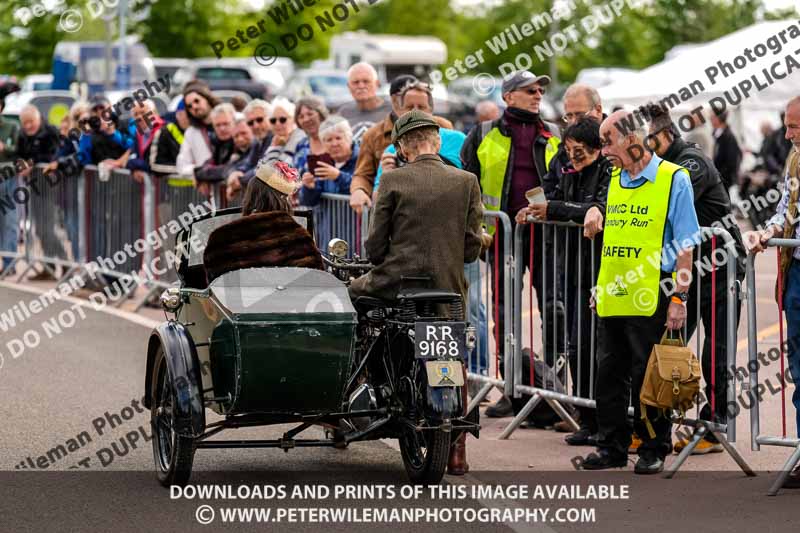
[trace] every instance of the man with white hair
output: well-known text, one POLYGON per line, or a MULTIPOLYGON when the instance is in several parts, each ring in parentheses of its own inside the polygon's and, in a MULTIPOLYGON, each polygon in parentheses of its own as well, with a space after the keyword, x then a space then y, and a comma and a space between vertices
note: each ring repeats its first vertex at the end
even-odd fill
MULTIPOLYGON (((28 162, 37 163, 50 163, 54 158, 60 143, 59 133, 56 128, 43 122, 40 112, 35 106, 28 104, 21 109, 20 116, 21 127, 17 141, 17 154, 18 158, 28 162)), ((27 167, 18 174, 22 177, 26 177, 30 174, 32 166, 27 167)))
MULTIPOLYGON (((38 163, 49 163, 54 160, 60 143, 59 133, 56 128, 43 122, 40 112, 35 106, 29 104, 22 108, 20 115, 21 127, 16 144, 17 148, 17 157, 26 163, 22 165, 17 165, 18 169, 23 167, 18 176, 26 180, 30 180, 30 175, 34 165, 38 163)), ((32 278, 34 280, 49 280, 53 278, 47 268, 54 270, 56 265, 48 264, 46 268, 32 278)), ((13 249, 16 250, 16 225, 15 227, 13 241, 13 249)))
POLYGON ((255 99, 248 103, 243 112, 245 117, 246 123, 252 131, 255 141, 250 150, 234 167, 227 177, 227 195, 230 200, 247 185, 254 175, 259 160, 264 156, 272 141, 272 133, 269 120, 273 106, 261 99, 255 99))
POLYGON ((195 169, 194 176, 199 191, 207 196, 210 196, 210 182, 217 182, 219 167, 228 164, 235 151, 233 136, 236 112, 231 103, 220 103, 209 112, 214 134, 209 136, 211 145, 211 157, 200 167, 195 169))
MULTIPOLYGON (((793 146, 784 168, 785 180, 782 196, 775 214, 768 222, 765 230, 745 233, 745 242, 751 252, 762 252, 768 240, 774 237, 800 239, 800 227, 798 213, 798 198, 800 194, 798 183, 800 176, 800 95, 788 102, 784 117, 785 139, 791 142, 793 146)), ((796 431, 800 437, 800 387, 797 382, 800 378, 800 248, 783 247, 780 254, 780 266, 782 285, 778 288, 783 297, 783 303, 787 321, 788 341, 788 360, 791 379, 795 386, 792 401, 795 409, 796 431)), ((788 464, 786 470, 795 466, 791 472, 784 471, 784 488, 800 488, 800 464, 795 465, 788 464)))
POLYGON ((603 122, 600 129, 602 152, 614 166, 609 187, 606 204, 589 208, 584 221, 584 235, 591 239, 600 231, 604 231, 600 266, 594 298, 598 321, 596 400, 598 428, 597 453, 590 454, 581 465, 590 470, 625 467, 631 440, 631 429, 627 416, 629 401, 633 397, 635 430, 642 443, 637 450, 639 457, 634 470, 638 474, 653 474, 663 471, 665 456, 671 452, 671 419, 649 405, 644 413, 638 399, 650 353, 667 329, 680 331, 686 319, 686 301, 691 278, 693 248, 699 236, 699 226, 694 206, 693 191, 688 170, 664 160, 644 147, 648 132, 644 125, 632 130, 625 127, 627 113, 620 109, 603 122), (676 271, 675 289, 668 293, 667 289, 676 271))
POLYGON ((380 84, 377 72, 371 65, 365 62, 360 62, 351 66, 347 73, 348 87, 353 98, 353 102, 345 103, 339 108, 337 113, 349 121, 354 134, 354 138, 359 139, 364 132, 376 123, 381 121, 391 110, 391 103, 376 95, 380 84))

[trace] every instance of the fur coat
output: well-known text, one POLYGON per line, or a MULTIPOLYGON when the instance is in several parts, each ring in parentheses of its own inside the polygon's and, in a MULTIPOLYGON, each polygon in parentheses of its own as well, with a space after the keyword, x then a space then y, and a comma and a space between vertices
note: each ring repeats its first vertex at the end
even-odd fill
POLYGON ((264 267, 299 267, 323 270, 321 255, 308 231, 298 224, 290 214, 278 211, 255 214, 243 217, 218 228, 211 233, 204 254, 204 264, 209 282, 223 274, 234 270, 264 267))

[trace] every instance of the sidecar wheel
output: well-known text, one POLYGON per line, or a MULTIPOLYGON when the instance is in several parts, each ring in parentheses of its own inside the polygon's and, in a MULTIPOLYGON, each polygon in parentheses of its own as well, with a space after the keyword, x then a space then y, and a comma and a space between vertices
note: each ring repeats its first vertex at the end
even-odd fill
POLYGON ((166 358, 163 351, 163 347, 159 347, 155 357, 151 404, 151 425, 154 459, 157 476, 160 483, 165 486, 178 485, 182 486, 187 483, 191 475, 194 452, 194 439, 178 435, 175 430, 174 404, 172 380, 169 372, 166 358))
POLYGON ((441 482, 445 472, 449 455, 450 445, 450 433, 440 430, 424 430, 419 432, 406 429, 399 441, 401 454, 407 474, 411 482, 415 484, 428 485, 437 484, 441 482))

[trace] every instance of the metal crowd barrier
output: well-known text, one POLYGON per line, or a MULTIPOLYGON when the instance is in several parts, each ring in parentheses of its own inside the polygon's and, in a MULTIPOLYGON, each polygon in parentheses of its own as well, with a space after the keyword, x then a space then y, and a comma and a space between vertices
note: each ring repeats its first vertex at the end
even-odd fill
MULTIPOLYGON (((726 323, 725 340, 727 357, 725 369, 736 368, 737 326, 736 309, 739 305, 740 295, 739 283, 736 277, 736 262, 737 254, 734 247, 734 240, 727 230, 716 227, 702 227, 704 242, 710 240, 712 264, 716 264, 717 239, 722 238, 726 270, 726 323)), ((743 472, 750 477, 756 475, 733 444, 736 440, 736 415, 728 413, 726 424, 699 419, 700 406, 697 404, 697 419, 686 418, 678 422, 682 425, 696 428, 688 444, 681 452, 678 457, 665 471, 665 477, 671 478, 688 458, 706 434, 712 434, 734 460, 743 472)), ((696 337, 698 358, 702 358, 703 346, 699 332, 700 321, 701 283, 696 283, 696 337)), ((726 407, 736 402, 736 376, 726 370, 726 407)), ((704 376, 706 380, 710 379, 712 388, 715 389, 716 373, 716 348, 719 343, 715 340, 711 345, 711 376, 704 376)), ((716 286, 715 277, 717 273, 716 269, 704 274, 712 278, 712 317, 716 308, 716 286)), ((711 398, 707 398, 713 418, 715 410, 715 396, 712 389, 711 398)), ((711 336, 717 339, 716 322, 712 319, 711 336)), ((687 338, 687 328, 684 327, 684 338, 687 338)), ((693 256, 693 261, 697 261, 697 257, 693 256)))
MULTIPOLYGON (((78 176, 44 174, 45 165, 37 165, 28 178, 19 182, 22 216, 24 252, 2 252, 3 257, 14 257, 14 264, 1 275, 6 277, 12 274, 18 261, 24 261, 26 267, 18 277, 18 282, 38 265, 55 277, 56 266, 62 268, 59 284, 74 275, 88 274, 87 265, 95 261, 105 283, 112 284, 126 276, 131 283, 119 284, 119 295, 112 298, 118 306, 135 291, 141 280, 151 290, 136 304, 139 309, 155 291, 169 286, 170 278, 165 280, 131 275, 141 273, 143 265, 151 265, 155 252, 163 255, 168 246, 174 246, 174 236, 168 233, 168 241, 155 250, 147 244, 142 253, 124 251, 137 241, 187 210, 190 203, 199 204, 207 200, 190 187, 146 176, 141 184, 134 180, 127 169, 113 169, 101 173, 97 166, 86 166, 78 176)), ((214 191, 216 206, 220 202, 223 192, 218 186, 214 191)), ((174 276, 174 269, 168 269, 168 275, 174 276)))
MULTIPOLYGON (((540 221, 529 218, 529 224, 517 224, 514 237, 514 255, 516 259, 514 293, 514 330, 517 343, 514 352, 513 393, 518 398, 525 394, 532 396, 500 435, 499 439, 508 439, 543 399, 575 432, 580 428, 562 403, 594 408, 593 392, 595 357, 595 314, 590 314, 591 325, 590 360, 589 368, 583 368, 583 347, 578 334, 578 383, 586 372, 590 372, 590 392, 584 396, 569 393, 571 380, 567 350, 568 346, 570 309, 564 303, 569 301, 568 269, 571 258, 569 247, 569 231, 582 232, 582 226, 571 222, 540 221), (556 378, 563 376, 563 380, 543 380, 544 385, 552 384, 551 388, 535 387, 534 306, 534 279, 533 266, 536 261, 540 261, 542 282, 541 309, 543 361, 551 362, 556 378), (530 264, 529 321, 529 385, 523 384, 523 358, 524 331, 522 319, 524 306, 523 299, 523 276, 526 253, 530 264), (563 331, 559 332, 558 321, 559 281, 556 274, 560 269, 563 273, 563 304, 564 314, 563 331), (547 232, 552 233, 552 273, 548 272, 551 262, 547 252, 547 232), (542 228, 540 242, 535 243, 534 224, 540 224, 542 228), (527 232, 531 243, 528 250, 524 250, 523 241, 527 232), (559 238, 562 234, 564 238, 563 256, 559 252, 559 238), (563 385, 563 391, 555 390, 558 383, 563 385), (537 243, 539 247, 539 255, 534 256, 537 243), (553 353, 547 354, 548 347, 553 353), (548 291, 556 291, 551 296, 548 291)), ((582 256, 582 246, 590 246, 593 272, 595 262, 593 241, 586 241, 580 234, 576 258, 582 256)), ((583 291, 583 280, 582 261, 578 261, 578 292, 583 291)), ((580 305, 573 320, 582 321, 580 305)))
POLYGON ((68 268, 83 260, 86 252, 85 241, 81 239, 81 229, 86 227, 86 213, 79 200, 84 193, 84 182, 82 176, 69 176, 44 172, 45 166, 40 164, 34 166, 29 176, 21 184, 17 200, 23 200, 24 211, 23 220, 26 267, 17 280, 21 279, 38 264, 43 270, 56 277, 55 266, 68 268))
POLYGON ((351 246, 351 254, 356 252, 363 257, 365 253, 364 244, 366 240, 369 226, 369 210, 365 207, 360 217, 351 209, 349 202, 350 196, 346 195, 327 193, 322 193, 320 203, 312 208, 314 216, 315 239, 319 248, 325 251, 328 242, 333 238, 339 238, 348 242, 351 246))
MULTIPOLYGON (((760 394, 764 392, 765 386, 759 383, 758 376, 759 363, 758 358, 757 297, 754 261, 756 255, 750 254, 747 259, 746 284, 746 295, 748 314, 748 351, 749 391, 756 391, 750 412, 751 434, 751 450, 760 452, 760 446, 782 446, 794 449, 767 493, 772 496, 776 495, 792 470, 800 461, 800 438, 787 437, 786 410, 786 369, 784 352, 783 305, 783 281, 780 269, 780 250, 785 247, 794 249, 800 247, 800 239, 792 239, 772 238, 765 245, 776 247, 778 259, 778 283, 779 332, 779 346, 782 383, 781 392, 782 436, 771 436, 762 434, 760 426, 760 394)), ((792 381, 797 388, 799 376, 792 375, 792 381)), ((800 435, 800 428, 795 429, 800 435)))
MULTIPOLYGON (((154 214, 154 228, 158 228, 163 224, 176 219, 182 213, 186 211, 189 204, 200 205, 207 201, 213 201, 215 206, 221 206, 224 195, 220 185, 214 186, 211 198, 205 196, 197 190, 192 179, 180 176, 152 177, 155 194, 155 204, 152 209, 154 214)), ((162 243, 158 250, 158 255, 161 259, 162 263, 166 264, 166 251, 174 250, 176 235, 169 234, 167 239, 162 243)), ((178 279, 175 269, 169 269, 166 274, 158 276, 159 281, 170 283, 175 283, 178 279)))
POLYGON ((486 270, 485 276, 480 273, 481 265, 464 265, 468 269, 478 269, 477 275, 472 276, 477 285, 470 284, 466 316, 476 322, 471 324, 477 331, 478 342, 475 348, 468 356, 467 364, 469 381, 477 384, 482 388, 471 397, 468 407, 468 413, 476 408, 495 386, 508 396, 513 395, 513 354, 515 343, 512 319, 513 307, 511 288, 514 278, 514 263, 511 245, 511 221, 506 213, 498 211, 485 211, 484 220, 487 226, 494 226, 495 230, 493 243, 482 259, 486 270), (494 326, 493 330, 495 373, 493 378, 489 374, 491 352, 489 320, 491 315, 494 326), (501 289, 504 294, 503 313, 504 317, 503 332, 499 331, 500 313, 498 296, 501 289), (487 355, 486 368, 482 368, 480 356, 483 349, 487 355), (503 358, 504 375, 500 375, 500 357, 503 358), (503 286, 500 287, 498 272, 503 272, 503 286), (502 251, 499 236, 502 236, 502 251), (475 368, 480 372, 474 372, 470 370, 475 368))
MULTIPOLYGON (((530 395, 530 399, 499 436, 507 440, 542 400, 548 403, 555 413, 576 431, 579 427, 563 404, 595 408, 596 329, 596 314, 580 306, 580 297, 574 299, 578 304, 576 309, 572 309, 571 288, 584 295, 583 247, 589 247, 592 287, 596 282, 597 263, 594 240, 585 239, 582 234, 582 225, 571 222, 529 220, 530 224, 518 224, 515 230, 514 249, 515 264, 514 295, 514 363, 512 391, 515 397, 530 395), (547 292, 558 288, 557 272, 563 273, 563 293, 564 315, 569 318, 564 326, 563 350, 567 352, 574 320, 579 331, 583 321, 590 320, 590 339, 587 347, 579 332, 575 343, 577 368, 571 369, 568 354, 563 353, 557 342, 551 346, 557 351, 557 357, 553 357, 556 377, 563 376, 564 390, 557 390, 557 380, 543 380, 544 387, 534 387, 534 335, 533 268, 528 270, 532 273, 529 300, 529 384, 523 384, 524 332, 522 319, 524 307, 523 278, 525 253, 529 256, 530 265, 534 264, 533 224, 541 224, 540 254, 544 309, 540 309, 542 321, 542 346, 547 347, 547 336, 561 337, 555 322, 559 314, 547 308, 548 296, 547 292), (552 264, 554 276, 549 278, 547 271, 551 262, 546 252, 547 231, 552 232, 552 264), (577 280, 569 284, 570 263, 576 259, 577 280), (524 232, 530 232, 530 246, 528 250, 523 249, 524 232), (575 385, 583 383, 586 371, 590 374, 588 387, 575 385), (577 233, 577 238, 569 239, 571 231, 577 233), (571 250, 570 242, 576 243, 576 250, 571 250), (585 349, 589 349, 589 357, 585 357, 585 349), (583 312, 590 312, 590 317, 583 316, 583 312)), ((702 228, 703 242, 711 241, 711 258, 715 257, 718 239, 722 239, 726 275, 727 301, 726 332, 716 332, 715 320, 707 333, 717 338, 724 333, 727 356, 727 367, 735 367, 736 345, 736 313, 738 286, 736 275, 736 254, 730 234, 722 228, 702 228)), ((698 404, 698 417, 675 420, 681 425, 696 428, 688 444, 665 472, 666 477, 672 477, 686 460, 703 437, 709 433, 713 434, 746 474, 755 475, 732 444, 736 438, 735 417, 724 424, 700 420, 698 404)), ((697 282, 694 302, 697 313, 696 327, 697 355, 702 358, 703 344, 699 329, 701 318, 700 308, 702 283, 697 282)), ((716 379, 716 348, 719 342, 711 342, 711 376, 707 376, 714 388, 716 379)), ((727 373, 727 401, 735 402, 735 378, 727 373)), ((717 269, 704 274, 712 277, 712 288, 716 287, 717 269)), ((716 289, 712 293, 711 308, 716 308, 716 289)), ((714 394, 708 400, 713 415, 715 404, 714 394)), ((688 323, 684 328, 684 338, 687 338, 688 323)), ((638 401, 638 394, 634 392, 632 401, 638 401)))
POLYGON ((25 254, 19 250, 18 242, 19 238, 19 229, 20 221, 25 221, 24 205, 19 205, 15 197, 16 190, 19 186, 19 180, 17 176, 16 167, 13 162, 0 163, 0 231, 6 232, 7 219, 13 219, 14 229, 13 237, 8 232, 8 236, 14 239, 9 245, 10 249, 0 251, 0 259, 11 259, 7 268, 0 272, 0 281, 6 278, 16 271, 17 264, 21 261, 25 261, 25 254))

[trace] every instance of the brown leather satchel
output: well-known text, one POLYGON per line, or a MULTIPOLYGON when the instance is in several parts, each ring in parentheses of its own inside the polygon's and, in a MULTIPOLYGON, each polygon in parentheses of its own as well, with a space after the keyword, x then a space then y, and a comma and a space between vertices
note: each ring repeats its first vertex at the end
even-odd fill
POLYGON ((668 338, 668 329, 662 337, 660 343, 654 345, 650 355, 640 393, 641 416, 645 423, 651 438, 656 437, 646 413, 646 404, 666 411, 664 416, 669 416, 671 410, 680 411, 681 417, 692 407, 700 389, 701 367, 697 357, 684 343, 680 335, 677 339, 668 338))

